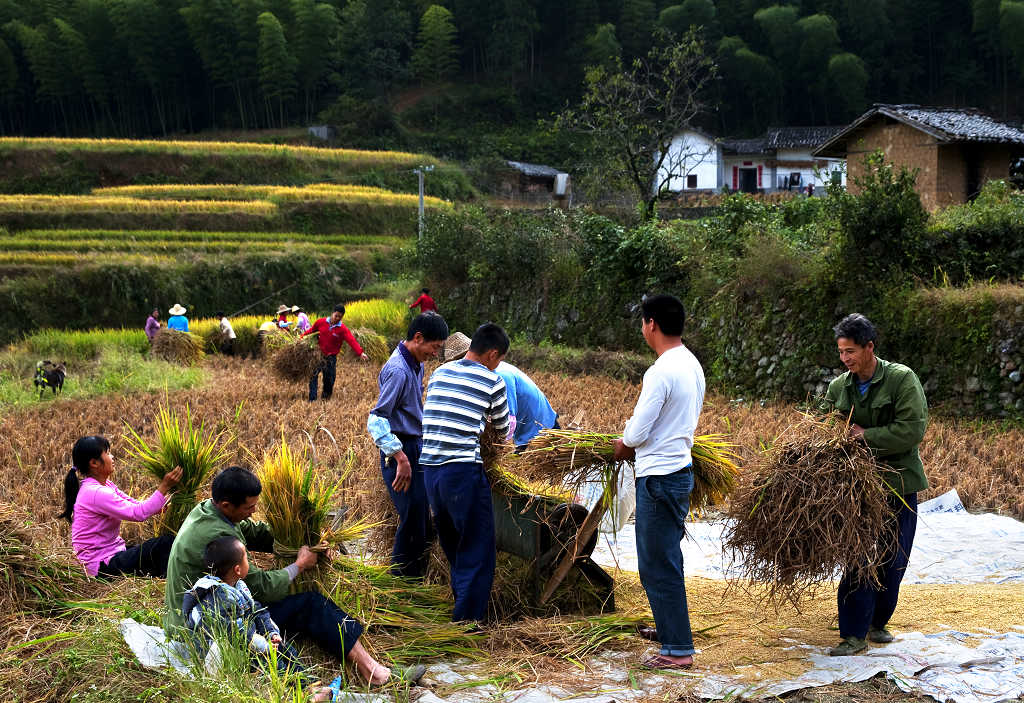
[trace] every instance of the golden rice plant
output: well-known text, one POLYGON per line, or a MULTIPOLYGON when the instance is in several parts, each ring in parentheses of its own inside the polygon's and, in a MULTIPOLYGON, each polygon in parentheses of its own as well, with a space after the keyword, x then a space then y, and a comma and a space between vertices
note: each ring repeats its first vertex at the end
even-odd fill
POLYGON ((158 521, 158 534, 176 534, 185 518, 198 501, 198 493, 227 459, 229 454, 221 443, 222 432, 207 431, 204 423, 195 425, 190 408, 187 404, 184 410, 184 418, 162 405, 155 421, 156 438, 153 443, 147 442, 132 428, 126 424, 127 431, 123 437, 128 447, 130 457, 137 461, 145 471, 158 480, 179 465, 182 469, 183 475, 168 504, 158 521))
POLYGON ((368 328, 360 327, 352 330, 357 341, 371 361, 378 364, 382 364, 386 362, 390 355, 391 351, 386 338, 373 330, 368 328))
MULTIPOLYGON (((8 265, 39 266, 53 267, 58 266, 73 265, 82 263, 82 255, 78 253, 5 251, 0 251, 0 264, 8 265)), ((175 262, 175 257, 164 255, 138 254, 126 253, 117 257, 118 263, 130 265, 166 265, 175 262)))
POLYGON ((333 506, 333 499, 341 484, 339 479, 330 480, 317 471, 305 448, 293 451, 282 434, 280 445, 265 454, 259 475, 263 488, 261 499, 264 515, 274 534, 276 553, 286 552, 291 559, 302 545, 313 546, 332 541, 331 527, 328 516, 333 506))
POLYGON ((12 233, 0 228, 0 243, 22 239, 30 239, 40 241, 69 242, 82 240, 112 242, 168 242, 187 241, 213 245, 217 243, 268 244, 283 246, 294 244, 309 244, 335 246, 370 245, 398 246, 406 242, 406 238, 398 236, 367 234, 313 234, 293 232, 259 232, 251 231, 241 232, 219 231, 73 229, 28 229, 12 233))
POLYGON ((391 338, 404 337, 409 321, 409 308, 401 301, 390 299, 373 299, 371 300, 361 300, 346 304, 346 310, 344 321, 347 326, 353 329, 364 327, 372 330, 391 338))
POLYGON ((378 151, 347 149, 329 149, 244 142, 151 140, 31 138, 8 137, 0 139, 0 149, 115 152, 121 151, 197 155, 251 155, 275 157, 296 157, 343 164, 388 165, 414 166, 422 163, 437 162, 435 158, 426 155, 394 151, 378 151))
POLYGON ((0 195, 0 212, 38 212, 81 213, 92 212, 173 213, 177 214, 192 213, 243 213, 269 216, 275 214, 277 206, 266 200, 242 201, 231 201, 147 200, 123 197, 109 197, 82 195, 0 195))

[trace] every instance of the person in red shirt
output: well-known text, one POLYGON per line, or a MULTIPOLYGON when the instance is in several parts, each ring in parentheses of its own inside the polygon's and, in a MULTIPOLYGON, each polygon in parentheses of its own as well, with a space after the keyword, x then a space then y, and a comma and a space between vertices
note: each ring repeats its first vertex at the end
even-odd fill
POLYGON ((429 289, 423 288, 419 297, 414 303, 410 305, 410 309, 414 309, 419 305, 421 313, 431 312, 429 311, 437 312, 437 307, 435 301, 429 296, 429 289))
POLYGON ((318 375, 323 374, 323 386, 322 397, 324 401, 329 400, 333 392, 336 374, 336 362, 343 343, 347 343, 361 360, 368 361, 369 357, 364 352, 353 334, 342 322, 345 311, 344 305, 338 303, 329 318, 318 318, 302 336, 318 333, 317 340, 323 357, 323 362, 312 375, 309 387, 309 402, 317 400, 318 375))

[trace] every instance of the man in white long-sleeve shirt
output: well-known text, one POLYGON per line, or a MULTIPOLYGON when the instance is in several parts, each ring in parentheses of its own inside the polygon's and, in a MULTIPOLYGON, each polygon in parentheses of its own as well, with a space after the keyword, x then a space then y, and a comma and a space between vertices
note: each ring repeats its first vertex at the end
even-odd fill
POLYGON ((703 402, 705 382, 701 365, 681 341, 685 317, 684 306, 675 296, 658 295, 645 298, 642 304, 642 332, 645 340, 659 358, 645 373, 641 393, 633 414, 616 444, 615 457, 620 460, 634 459, 636 478, 636 538, 639 574, 652 610, 661 647, 659 653, 643 662, 647 668, 678 669, 692 667, 694 650, 686 599, 681 546, 693 483, 691 448, 703 402))

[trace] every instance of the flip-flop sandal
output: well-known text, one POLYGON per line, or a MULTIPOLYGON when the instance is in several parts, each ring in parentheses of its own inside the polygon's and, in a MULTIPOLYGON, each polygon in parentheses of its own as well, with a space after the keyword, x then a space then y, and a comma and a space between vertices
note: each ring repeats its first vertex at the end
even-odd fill
POLYGON ((661 655, 655 655, 643 661, 642 665, 646 668, 650 669, 673 670, 683 670, 692 668, 692 662, 688 664, 683 664, 677 663, 661 655))
POLYGON ((658 636, 656 628, 647 625, 637 624, 637 634, 641 637, 650 641, 659 642, 658 636))

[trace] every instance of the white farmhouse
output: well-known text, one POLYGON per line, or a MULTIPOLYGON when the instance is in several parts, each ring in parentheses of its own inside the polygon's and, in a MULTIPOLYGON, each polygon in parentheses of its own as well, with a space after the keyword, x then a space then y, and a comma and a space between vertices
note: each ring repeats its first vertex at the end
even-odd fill
POLYGON ((668 190, 673 192, 703 190, 710 191, 719 188, 722 180, 722 150, 718 141, 712 136, 697 130, 689 129, 679 133, 673 138, 666 157, 657 175, 657 182, 652 185, 656 191, 668 190))
POLYGON ((812 152, 840 132, 844 127, 785 127, 769 129, 763 136, 752 139, 717 139, 697 130, 684 130, 675 137, 666 160, 654 185, 678 193, 694 191, 717 191, 727 186, 730 190, 750 193, 805 190, 811 184, 820 195, 826 183, 835 179, 844 187, 846 183, 845 159, 838 158, 814 157, 812 152), (682 175, 667 178, 669 171, 682 175))

